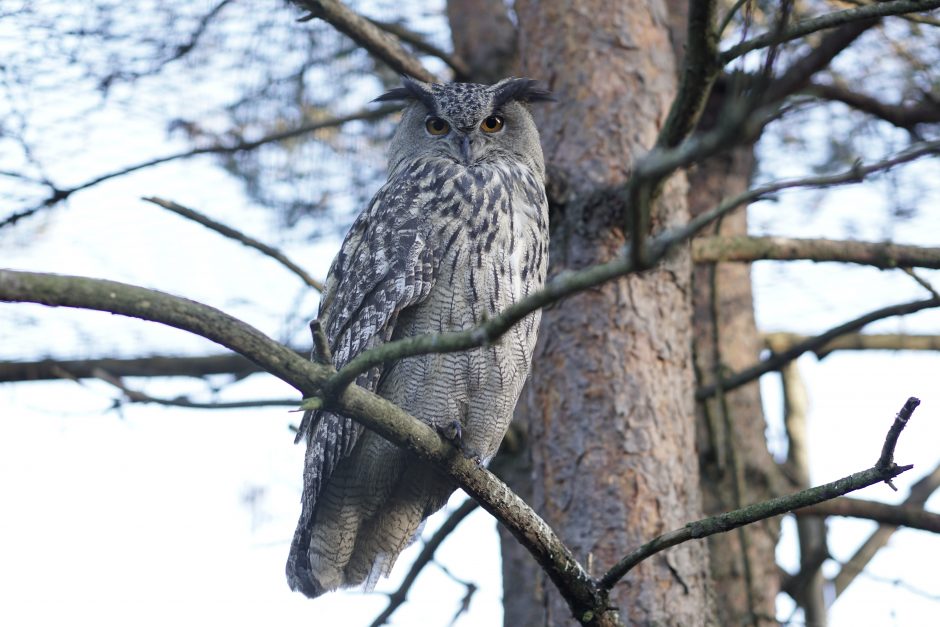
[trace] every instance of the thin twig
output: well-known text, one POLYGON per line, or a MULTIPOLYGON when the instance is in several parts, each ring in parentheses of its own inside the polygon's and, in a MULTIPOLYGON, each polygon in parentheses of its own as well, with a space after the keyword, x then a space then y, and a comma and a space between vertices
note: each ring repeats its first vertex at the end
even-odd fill
POLYGON ((123 392, 128 400, 134 403, 150 403, 168 406, 197 409, 239 409, 277 406, 296 407, 298 402, 296 398, 292 399, 262 399, 246 401, 204 402, 192 401, 185 397, 169 398, 154 397, 139 390, 129 388, 121 379, 102 369, 96 369, 95 377, 110 384, 123 392))
POLYGON ((437 549, 466 517, 476 509, 477 503, 472 499, 467 499, 449 514, 447 518, 423 546, 422 550, 411 566, 407 574, 397 590, 389 595, 389 604, 377 618, 371 623, 371 627, 378 627, 385 624, 395 611, 406 601, 408 593, 419 575, 427 564, 431 562, 437 549))
MULTIPOLYGON (((883 465, 884 453, 874 467, 848 476, 833 482, 715 516, 690 523, 681 528, 662 535, 629 553, 605 574, 599 582, 601 588, 609 590, 633 568, 642 561, 661 551, 692 539, 699 539, 734 529, 744 525, 819 503, 880 482, 890 480, 914 466, 883 465)), ((896 445, 895 426, 893 423, 885 442, 885 447, 896 445)), ((902 412, 906 410, 914 399, 909 399, 902 412)), ((893 457, 893 448, 889 456, 893 457)))
POLYGON ((931 294, 935 298, 940 299, 940 294, 934 286, 928 281, 915 272, 911 267, 906 267, 902 270, 913 278, 916 282, 931 294))
MULTIPOLYGON (((833 580, 836 598, 840 595, 865 568, 881 548, 887 545, 897 527, 883 524, 865 540, 848 561, 844 563, 842 568, 833 580)), ((940 463, 933 470, 915 483, 911 488, 908 496, 901 505, 907 507, 914 507, 922 509, 928 500, 940 485, 940 463)))
POLYGON ((172 201, 156 197, 146 197, 141 200, 155 204, 186 218, 196 222, 228 238, 238 241, 247 246, 255 249, 277 261, 300 278, 309 286, 321 292, 324 288, 323 283, 313 278, 304 270, 293 262, 280 251, 253 238, 225 224, 216 221, 201 213, 172 201))

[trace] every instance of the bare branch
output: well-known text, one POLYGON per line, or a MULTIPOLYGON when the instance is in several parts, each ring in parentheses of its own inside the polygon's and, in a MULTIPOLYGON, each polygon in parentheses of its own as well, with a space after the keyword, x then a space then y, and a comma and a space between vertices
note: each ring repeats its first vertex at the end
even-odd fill
POLYGON ((406 601, 408 593, 418 576, 426 565, 431 562, 437 549, 465 518, 476 509, 477 503, 472 499, 467 499, 451 513, 445 521, 425 543, 419 555, 412 564, 408 573, 396 591, 390 594, 389 604, 377 618, 371 623, 371 627, 378 627, 385 624, 395 611, 406 601))
MULTIPOLYGON (((884 450, 896 444, 895 430, 897 419, 889 432, 882 455, 873 467, 827 484, 732 511, 690 523, 681 528, 662 535, 628 554, 606 573, 600 581, 600 587, 608 590, 638 564, 652 555, 692 539, 700 539, 718 533, 726 532, 751 523, 822 502, 883 481, 888 481, 913 467, 893 464, 884 465, 885 455, 884 450)), ((908 400, 902 413, 910 406, 912 412, 918 401, 912 398, 908 400)), ((894 457, 892 448, 888 457, 894 457)))
POLYGON ((751 262, 761 260, 805 260, 862 264, 882 269, 889 269, 915 266, 940 270, 940 249, 898 244, 822 239, 803 239, 778 237, 713 236, 694 239, 692 243, 693 259, 699 263, 728 262, 751 262))
POLYGON ((255 140, 241 140, 231 144, 220 144, 187 150, 137 163, 93 178, 74 187, 63 189, 53 187, 50 196, 37 205, 10 215, 0 221, 0 229, 13 225, 20 220, 29 217, 66 199, 75 193, 92 187, 108 180, 161 164, 206 154, 230 154, 253 150, 263 145, 280 141, 319 130, 339 126, 352 121, 377 119, 400 109, 399 105, 390 105, 303 124, 295 128, 273 133, 255 140))
POLYGON ((921 310, 940 306, 940 299, 930 297, 930 299, 890 306, 876 310, 833 328, 817 336, 795 345, 780 353, 775 353, 768 358, 751 367, 731 375, 716 383, 699 388, 696 393, 696 400, 703 400, 709 398, 718 392, 719 388, 724 391, 728 391, 750 382, 769 372, 777 370, 783 365, 795 359, 804 353, 819 349, 841 335, 853 332, 874 321, 894 316, 911 314, 921 310))
POLYGON ((372 22, 354 12, 337 0, 295 0, 296 3, 310 12, 302 21, 318 18, 327 22, 361 46, 376 58, 384 62, 400 74, 411 76, 423 81, 435 83, 441 81, 432 74, 413 56, 404 49, 397 40, 372 22))
POLYGON ((324 288, 323 283, 313 278, 304 270, 288 258, 280 251, 244 234, 236 229, 214 220, 203 214, 174 202, 156 197, 146 197, 142 199, 157 205, 203 225, 226 237, 238 241, 247 246, 255 249, 277 261, 303 280, 305 284, 321 292, 324 288))
POLYGON ((793 512, 799 517, 822 516, 837 516, 869 519, 884 524, 896 526, 904 526, 936 533, 940 533, 940 514, 929 512, 915 507, 901 506, 845 497, 835 499, 793 512))
POLYGON ((753 38, 731 47, 718 56, 723 66, 736 58, 754 50, 764 48, 782 42, 794 40, 815 32, 853 22, 882 17, 933 10, 940 7, 940 0, 893 0, 863 6, 858 8, 834 12, 804 20, 786 29, 781 33, 769 32, 753 38))

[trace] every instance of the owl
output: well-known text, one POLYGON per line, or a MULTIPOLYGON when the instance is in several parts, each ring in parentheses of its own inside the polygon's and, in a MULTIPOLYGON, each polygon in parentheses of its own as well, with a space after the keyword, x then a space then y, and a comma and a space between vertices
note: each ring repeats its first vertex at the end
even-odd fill
MULTIPOLYGON (((551 97, 531 79, 509 78, 490 86, 477 84, 429 84, 408 79, 377 101, 402 101, 406 107, 389 147, 388 180, 353 224, 330 268, 318 315, 337 369, 361 352, 398 338, 471 329, 544 285, 547 266, 548 230, 544 164, 538 133, 527 105, 551 97)), ((343 416, 323 411, 305 414, 296 441, 306 440, 302 509, 286 567, 289 586, 311 598, 335 589, 363 584, 368 589, 390 572, 400 552, 419 534, 426 518, 443 506, 456 487, 447 475, 343 416)), ((412 357, 378 367, 358 377, 357 384, 375 392, 455 440, 460 449, 485 462, 494 455, 506 431, 531 362, 541 313, 534 311, 492 344, 462 352, 412 357)))

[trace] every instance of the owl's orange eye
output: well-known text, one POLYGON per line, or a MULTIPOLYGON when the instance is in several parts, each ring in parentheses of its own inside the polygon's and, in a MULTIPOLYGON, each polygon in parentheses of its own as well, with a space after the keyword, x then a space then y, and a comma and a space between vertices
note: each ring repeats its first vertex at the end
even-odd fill
POLYGON ((495 116, 490 116, 484 119, 480 126, 481 130, 487 133, 495 133, 499 131, 503 128, 504 122, 503 117, 494 115, 495 116))
POLYGON ((450 129, 449 124, 445 121, 437 117, 429 117, 426 121, 426 130, 432 135, 439 136, 447 134, 450 129))

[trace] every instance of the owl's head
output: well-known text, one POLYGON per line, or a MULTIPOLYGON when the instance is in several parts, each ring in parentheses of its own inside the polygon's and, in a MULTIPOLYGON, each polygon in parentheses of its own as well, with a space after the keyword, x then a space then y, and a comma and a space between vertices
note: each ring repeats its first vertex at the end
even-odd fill
POLYGON ((394 170, 402 161, 420 158, 440 158, 468 167, 484 163, 523 163, 540 174, 545 170, 537 129, 526 105, 532 102, 551 100, 549 92, 541 88, 535 80, 523 78, 507 78, 493 85, 467 83, 431 84, 404 78, 402 87, 393 90, 376 99, 380 101, 403 101, 408 103, 389 150, 389 169, 394 170))

